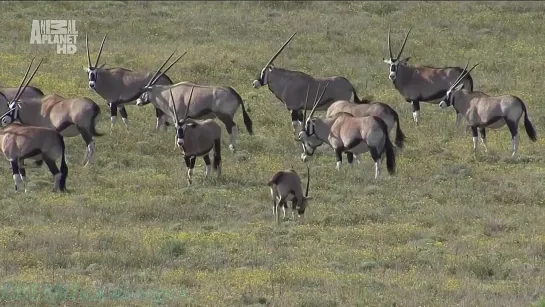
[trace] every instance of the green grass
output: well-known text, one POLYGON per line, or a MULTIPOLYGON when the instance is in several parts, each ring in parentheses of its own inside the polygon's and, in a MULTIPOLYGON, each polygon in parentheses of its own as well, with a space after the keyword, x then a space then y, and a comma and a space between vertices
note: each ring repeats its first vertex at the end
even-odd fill
MULTIPOLYGON (((175 49, 189 52, 168 74, 176 81, 189 80, 201 83, 233 86, 251 107, 255 136, 249 136, 243 128, 241 114, 235 117, 241 128, 239 151, 233 155, 228 151, 225 129, 223 179, 202 182, 203 160, 197 160, 196 179, 191 188, 186 184, 185 167, 180 151, 174 149, 173 132, 154 134, 154 108, 129 106, 130 132, 118 121, 114 133, 97 139, 97 163, 87 168, 81 166, 85 148, 81 137, 67 139, 69 162, 68 195, 51 194, 52 179, 46 168, 29 172, 31 193, 15 194, 9 164, 4 162, 0 208, 0 280, 14 289, 37 286, 54 295, 35 297, 41 307, 90 301, 80 294, 86 291, 100 298, 93 305, 129 304, 142 307, 154 304, 204 306, 393 306, 545 306, 544 144, 530 142, 521 127, 520 153, 514 160, 509 157, 510 136, 507 129, 488 133, 489 153, 473 157, 471 136, 454 129, 455 111, 423 103, 420 128, 414 127, 410 106, 402 100, 387 78, 388 69, 381 59, 387 55, 386 34, 391 24, 394 53, 409 27, 414 28, 404 53, 413 63, 464 66, 467 59, 484 61, 473 73, 476 89, 493 95, 513 94, 526 101, 531 119, 541 137, 545 120, 545 106, 542 95, 545 39, 544 4, 537 2, 405 2, 256 2, 163 2, 3 2, 0 16, 5 22, 0 34, 0 85, 17 86, 32 56, 46 58, 32 83, 48 93, 92 97, 103 109, 99 130, 108 132, 110 124, 104 101, 86 87, 84 34, 89 31, 93 62, 104 32, 109 33, 100 62, 137 70, 154 69, 175 49), (270 56, 294 30, 300 32, 276 61, 277 66, 304 71, 316 76, 344 75, 357 87, 359 96, 371 95, 392 105, 399 113, 408 140, 403 155, 398 156, 397 176, 389 176, 384 170, 381 182, 374 182, 374 167, 368 155, 362 157, 362 164, 336 172, 334 154, 326 147, 311 163, 313 200, 308 206, 305 223, 274 223, 267 181, 274 172, 293 166, 303 174, 305 166, 300 160, 300 147, 293 141, 289 114, 268 89, 253 89, 250 84, 270 56), (31 19, 76 19, 80 35, 76 55, 55 55, 54 46, 29 45, 31 19), (156 294, 166 290, 178 293, 174 298, 156 294), (115 297, 106 291, 125 291, 115 297), (70 295, 57 294, 77 287, 70 295)), ((1 288, 3 304, 26 306, 31 302, 13 296, 1 288)))

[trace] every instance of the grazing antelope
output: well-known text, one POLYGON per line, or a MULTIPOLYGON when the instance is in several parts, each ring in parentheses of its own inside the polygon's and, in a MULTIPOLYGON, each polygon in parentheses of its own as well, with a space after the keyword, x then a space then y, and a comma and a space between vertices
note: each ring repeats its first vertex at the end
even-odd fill
POLYGON ((342 112, 331 118, 314 118, 313 115, 316 109, 316 99, 314 105, 309 115, 306 119, 304 128, 299 134, 298 141, 302 142, 304 154, 303 160, 306 160, 307 156, 312 156, 316 148, 324 143, 326 143, 332 147, 336 154, 337 166, 335 167, 339 170, 342 163, 342 152, 348 152, 355 154, 360 154, 369 151, 375 163, 375 179, 378 179, 380 172, 380 164, 384 152, 386 155, 386 159, 388 172, 392 175, 395 173, 395 158, 394 147, 390 140, 386 123, 380 118, 375 116, 359 117, 355 117, 350 114, 342 112))
MULTIPOLYGON (((156 85, 153 81, 144 87, 142 95, 137 99, 136 106, 142 106, 151 103, 157 108, 168 114, 170 108, 169 93, 173 93, 174 97, 173 102, 179 112, 184 112, 188 114, 189 118, 196 119, 210 119, 217 118, 223 122, 230 137, 230 142, 229 149, 234 152, 238 133, 238 129, 237 125, 234 121, 235 114, 239 106, 242 108, 242 113, 245 126, 249 134, 253 135, 252 121, 248 115, 244 102, 240 95, 231 87, 225 87, 201 85, 185 81, 170 85, 156 85), (189 113, 186 105, 190 94, 195 89, 192 107, 189 113)), ((157 72, 160 75, 161 66, 157 72)), ((153 80, 158 80, 158 76, 153 80)))
POLYGON ((292 169, 281 171, 274 174, 267 184, 270 188, 271 195, 273 202, 273 213, 277 223, 279 223, 278 207, 282 207, 284 219, 286 216, 287 201, 291 201, 292 219, 295 220, 295 212, 297 209, 298 218, 302 218, 306 209, 308 201, 313 198, 308 196, 310 179, 310 170, 307 164, 307 182, 305 194, 303 195, 302 182, 296 171, 292 169))
POLYGON ((25 181, 26 177, 26 172, 24 168, 24 160, 28 159, 45 162, 54 177, 54 186, 53 191, 66 191, 66 181, 68 174, 68 168, 66 162, 66 149, 63 137, 56 130, 44 127, 26 126, 19 123, 13 123, 13 119, 17 117, 19 106, 17 102, 26 87, 37 71, 41 63, 41 60, 24 87, 24 83, 32 64, 32 61, 12 102, 12 107, 0 117, 0 121, 3 127, 7 127, 0 131, 0 150, 11 164, 16 191, 23 189, 26 191, 25 181), (61 158, 60 171, 56 164, 56 159, 61 158))
POLYGON ((399 117, 397 112, 388 104, 380 102, 373 102, 365 104, 355 104, 345 100, 340 100, 332 104, 327 110, 326 117, 334 117, 338 114, 344 112, 352 115, 355 117, 375 116, 381 118, 386 123, 389 133, 393 128, 396 123, 397 125, 395 143, 396 147, 403 148, 405 136, 400 127, 399 117))
MULTIPOLYGON (((390 43, 390 27, 388 33, 388 39, 389 59, 382 60, 389 65, 389 78, 399 93, 402 95, 406 102, 411 103, 413 112, 413 119, 418 126, 420 115, 420 102, 425 102, 435 104, 439 103, 441 98, 445 96, 446 92, 462 71, 461 67, 444 67, 440 68, 421 65, 414 65, 406 64, 411 57, 400 58, 404 49, 407 39, 411 31, 411 28, 406 35, 398 55, 394 59, 390 43)), ((466 74, 462 80, 463 88, 473 91, 473 80, 470 74, 466 74)), ((457 128, 461 119, 461 115, 457 112, 456 123, 455 127, 457 128)))
POLYGON ((217 178, 219 179, 221 175, 221 128, 214 120, 210 119, 199 121, 188 118, 188 111, 191 105, 191 98, 193 94, 193 89, 191 89, 187 108, 181 121, 178 119, 176 106, 171 90, 170 93, 171 97, 170 101, 172 106, 171 114, 175 120, 176 136, 176 141, 177 145, 183 152, 186 165, 188 169, 187 175, 189 184, 192 183, 191 179, 195 163, 197 157, 202 157, 206 165, 205 172, 205 180, 210 172, 211 163, 209 154, 213 149, 214 153, 212 166, 217 172, 217 178))
MULTIPOLYGON (((152 75, 152 72, 143 71, 137 72, 127 69, 119 67, 111 68, 104 68, 105 64, 98 66, 104 43, 107 35, 104 36, 94 65, 91 64, 88 43, 88 39, 86 34, 86 43, 88 66, 83 68, 88 72, 88 86, 104 99, 110 108, 111 122, 111 129, 115 125, 118 109, 124 123, 128 129, 128 116, 124 105, 132 102, 140 96, 142 88, 148 83, 152 75)), ((157 131, 164 125, 165 130, 169 124, 164 121, 166 116, 160 109, 155 109, 157 121, 156 126, 157 131)), ((166 74, 162 74, 155 83, 165 85, 174 83, 166 74)))
POLYGON ((304 119, 302 110, 312 109, 312 105, 302 105, 304 90, 309 86, 313 92, 328 82, 330 84, 329 89, 325 94, 318 104, 317 110, 326 110, 330 104, 338 100, 346 100, 358 103, 366 102, 359 99, 353 85, 344 77, 339 76, 327 77, 314 77, 299 71, 295 71, 274 67, 273 62, 281 53, 297 32, 295 32, 270 59, 253 82, 253 87, 257 89, 263 86, 268 85, 269 90, 282 102, 291 113, 292 125, 295 134, 297 127, 301 127, 301 124, 304 119))
POLYGON ((512 137, 511 152, 511 156, 514 157, 517 151, 519 138, 518 129, 518 125, 521 118, 524 114, 524 126, 527 134, 531 141, 536 142, 537 140, 536 132, 528 117, 528 113, 525 104, 519 97, 510 95, 494 96, 490 96, 482 92, 468 90, 463 87, 460 80, 482 62, 475 64, 469 71, 465 72, 469 64, 469 60, 466 67, 454 84, 449 89, 446 93, 446 95, 439 105, 440 108, 445 108, 452 105, 456 111, 464 117, 472 131, 474 154, 476 154, 478 142, 478 135, 480 132, 482 144, 487 152, 486 139, 486 128, 493 129, 498 129, 507 125, 512 137))

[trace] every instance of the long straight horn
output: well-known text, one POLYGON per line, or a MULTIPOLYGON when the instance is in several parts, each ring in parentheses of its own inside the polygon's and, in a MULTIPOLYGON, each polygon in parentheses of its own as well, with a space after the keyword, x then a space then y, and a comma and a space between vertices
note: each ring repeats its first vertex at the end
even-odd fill
POLYGON ((309 116, 310 119, 313 115, 317 106, 318 106, 319 101, 322 99, 329 84, 329 81, 325 86, 320 96, 315 102, 312 110, 309 116))
POLYGON ((96 68, 98 65, 99 61, 102 51, 105 40, 107 36, 107 32, 104 36, 100 46, 96 61, 94 67, 96 68))
POLYGON ((90 53, 88 45, 88 36, 86 32, 85 40, 86 44, 86 48, 88 64, 88 68, 91 68, 92 63, 91 65, 90 53))
POLYGON ((390 58, 391 59, 393 59, 393 56, 391 46, 391 40, 390 36, 391 32, 391 28, 389 25, 388 34, 388 47, 390 58))
POLYGON ((308 85, 307 88, 305 100, 305 104, 303 108, 304 112, 303 110, 303 120, 306 120, 307 108, 308 101, 308 97, 309 93, 310 85, 308 85))
POLYGON ((296 34, 298 32, 294 32, 291 36, 282 46, 271 58, 267 63, 265 66, 266 67, 267 67, 274 62, 274 61, 277 57, 284 49, 287 45, 292 39, 296 34))
MULTIPOLYGON (((24 86, 18 94, 13 101, 17 101, 24 92, 24 91, 30 83, 31 81, 35 75, 37 71, 41 65, 42 61, 43 63, 43 58, 42 58, 35 69, 30 77, 24 86)), ((29 67, 30 69, 30 66, 29 67)))
POLYGON ((160 74, 161 70, 172 57, 175 54, 176 50, 174 50, 170 56, 163 62, 159 68, 150 79, 150 80, 147 85, 151 85, 152 83, 159 74, 160 74))
POLYGON ((188 104, 184 115, 184 119, 183 119, 184 121, 187 120, 188 115, 191 102, 193 90, 194 90, 194 86, 192 86, 189 98, 188 104))
POLYGON ((308 197, 309 191, 310 175, 310 170, 308 164, 306 165, 307 169, 307 181, 306 190, 305 197, 308 197))
POLYGON ((397 57, 397 59, 399 59, 403 51, 408 37, 412 29, 412 28, 408 31, 407 35, 406 35, 403 43, 399 53, 397 57))
POLYGON ((187 52, 188 51, 186 51, 167 67, 166 69, 159 73, 159 75, 150 83, 153 84, 162 76, 165 75, 168 70, 180 60, 187 52))
MULTIPOLYGON (((30 72, 31 67, 35 58, 32 58, 31 62, 28 67, 26 72, 20 84, 16 93, 15 98, 19 97, 21 90, 27 77, 29 72, 30 72)), ((12 101, 16 101, 18 99, 15 99, 12 101)))
POLYGON ((464 74, 463 75, 460 79, 456 85, 457 86, 463 79, 464 78, 475 68, 479 65, 480 65, 482 61, 479 61, 478 63, 474 65, 471 69, 464 74))
POLYGON ((470 60, 468 60, 466 65, 462 72, 460 74, 452 84, 450 88, 451 89, 455 87, 461 79, 462 75, 466 72, 469 65, 470 60))
POLYGON ((168 102, 172 103, 173 115, 176 122, 176 125, 178 125, 179 121, 177 115, 177 111, 175 105, 174 98, 170 87, 169 86, 170 97, 170 101, 168 102))

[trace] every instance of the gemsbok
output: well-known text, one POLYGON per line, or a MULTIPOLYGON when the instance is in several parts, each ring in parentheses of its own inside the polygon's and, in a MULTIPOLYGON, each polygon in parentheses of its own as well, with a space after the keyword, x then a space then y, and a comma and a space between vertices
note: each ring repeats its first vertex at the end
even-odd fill
POLYGON ((317 108, 320 111, 325 110, 334 102, 340 100, 346 100, 357 103, 367 102, 367 100, 360 101, 354 87, 346 78, 341 76, 323 77, 314 77, 306 73, 275 67, 273 63, 297 32, 295 32, 269 60, 252 84, 255 89, 259 88, 263 86, 268 85, 269 90, 283 103, 291 114, 293 132, 296 133, 298 127, 300 127, 304 119, 303 110, 310 110, 314 106, 307 104, 303 105, 304 92, 308 86, 313 92, 328 83, 329 87, 327 91, 318 103, 317 108))
POLYGON ((178 119, 176 106, 171 90, 170 92, 171 112, 172 116, 175 120, 176 136, 176 141, 177 145, 182 151, 184 156, 184 160, 188 169, 187 173, 188 183, 192 183, 192 176, 195 163, 197 157, 202 157, 206 165, 205 172, 205 181, 210 171, 211 165, 217 173, 218 180, 221 175, 221 128, 213 119, 208 119, 201 121, 195 120, 188 118, 188 111, 191 105, 191 100, 193 93, 193 88, 189 96, 188 105, 181 120, 178 119), (210 152, 214 152, 212 164, 210 160, 210 152))
MULTIPOLYGON (((406 64, 411 57, 400 58, 404 49, 407 39, 411 31, 410 28, 404 40, 401 49, 396 57, 393 56, 390 41, 390 27, 388 33, 388 41, 389 59, 382 60, 389 65, 389 78, 399 93, 403 96, 404 100, 412 105, 413 118, 417 126, 420 118, 420 102, 425 102, 434 104, 438 104, 445 95, 449 88, 463 70, 459 67, 442 67, 442 68, 420 65, 416 65, 406 64)), ((462 86, 471 91, 473 90, 473 80, 470 74, 466 74, 462 81, 462 86)), ((456 123, 455 127, 457 128, 461 120, 461 116, 457 111, 456 123)))
MULTIPOLYGON (((133 102, 141 95, 142 89, 152 78, 152 72, 146 71, 134 71, 120 67, 108 68, 104 68, 105 64, 98 66, 103 47, 107 34, 103 38, 94 66, 91 63, 88 44, 88 38, 86 34, 86 45, 88 66, 83 68, 88 72, 88 87, 93 90, 101 97, 106 100, 107 105, 110 109, 111 121, 111 130, 116 122, 118 109, 124 123, 128 129, 129 121, 125 105, 133 102)), ((156 131, 160 129, 163 125, 166 131, 168 125, 165 121, 165 114, 160 109, 156 109, 156 131)), ((162 84, 166 85, 174 83, 166 74, 162 74, 156 81, 157 84, 162 84)))
MULTIPOLYGON (((519 138, 518 125, 522 116, 524 116, 524 126, 528 136, 531 141, 536 142, 537 138, 536 132, 528 116, 527 108, 525 104, 519 97, 510 95, 491 96, 479 91, 473 91, 465 89, 460 83, 462 79, 482 62, 478 62, 469 71, 461 73, 458 79, 448 90, 444 98, 439 105, 440 108, 445 108, 452 105, 456 111, 464 117, 472 131, 474 155, 477 151, 479 133, 486 153, 487 152, 486 139, 486 129, 498 129, 506 125, 510 132, 512 139, 511 147, 512 157, 514 157, 517 151, 519 138)), ((466 68, 469 64, 469 60, 466 68)))
POLYGON ((394 147, 390 140, 386 123, 380 118, 375 116, 359 117, 355 117, 347 113, 338 113, 334 118, 317 118, 313 117, 315 111, 316 103, 313 108, 306 119, 304 129, 300 132, 297 140, 302 142, 304 154, 303 158, 304 162, 308 156, 312 156, 316 148, 324 143, 330 145, 335 151, 337 164, 336 168, 339 170, 342 163, 342 153, 347 152, 354 154, 361 154, 369 151, 371 156, 375 163, 375 179, 378 179, 381 171, 380 164, 384 153, 386 157, 387 170, 392 176, 395 172, 395 156, 394 147))
MULTIPOLYGON (((143 106, 151 103, 166 114, 170 113, 170 98, 173 92, 173 102, 178 112, 184 112, 188 114, 188 118, 201 120, 218 118, 225 126, 230 138, 230 143, 229 148, 233 153, 236 149, 236 144, 238 133, 238 127, 234 120, 236 112, 240 106, 242 110, 242 115, 244 123, 249 135, 253 134, 253 124, 246 110, 244 101, 235 89, 229 86, 217 86, 201 85, 186 81, 170 85, 158 85, 152 82, 145 86, 141 95, 137 100, 136 105, 143 106), (194 90, 194 94, 191 110, 188 109, 188 98, 194 90)), ((159 76, 153 80, 157 80, 160 76, 160 68, 158 71, 159 76)))

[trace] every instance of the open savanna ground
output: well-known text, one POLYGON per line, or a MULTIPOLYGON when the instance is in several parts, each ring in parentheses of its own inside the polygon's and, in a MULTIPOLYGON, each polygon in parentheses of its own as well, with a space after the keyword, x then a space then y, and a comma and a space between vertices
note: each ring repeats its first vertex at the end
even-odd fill
POLYGON ((545 306, 545 212, 544 167, 545 106, 543 94, 545 59, 545 4, 536 2, 238 2, 6 2, 1 3, 0 18, 5 21, 0 32, 0 85, 17 87, 32 56, 45 58, 32 83, 47 93, 57 93, 67 97, 88 96, 103 108, 98 130, 107 134, 97 139, 97 156, 94 165, 81 167, 86 145, 80 137, 67 139, 69 171, 67 194, 51 194, 52 178, 46 167, 29 171, 29 193, 15 193, 9 163, 4 161, 0 178, 0 272, 2 305, 113 305, 149 306, 154 304, 204 306, 393 306, 545 306), (384 169, 381 181, 374 181, 374 166, 369 155, 362 156, 362 164, 336 172, 333 150, 324 147, 311 162, 311 200, 301 225, 287 220, 276 226, 267 181, 276 171, 293 166, 306 182, 306 168, 300 158, 300 146, 294 142, 289 113, 267 88, 253 89, 251 83, 273 53, 295 30, 299 33, 275 62, 278 67, 304 71, 315 76, 344 75, 355 85, 360 97, 370 95, 395 107, 407 138, 405 151, 397 157, 397 174, 391 177, 384 169), (128 131, 119 120, 110 136, 109 113, 102 98, 87 88, 84 35, 88 32, 93 62, 104 33, 109 33, 100 62, 137 70, 154 70, 175 49, 189 53, 168 73, 176 83, 183 80, 235 87, 250 108, 255 135, 248 136, 239 111, 235 119, 240 128, 239 151, 231 155, 223 124, 223 177, 202 182, 204 162, 198 159, 193 186, 187 186, 185 164, 179 149, 174 149, 174 131, 155 133, 154 107, 127 106, 132 126, 128 131), (391 25, 392 43, 396 53, 407 30, 413 28, 404 52, 411 62, 439 66, 464 66, 467 60, 484 62, 472 72, 476 89, 493 95, 510 94, 523 98, 540 139, 531 144, 520 122, 520 152, 514 159, 509 156, 510 136, 507 128, 488 134, 489 152, 473 156, 471 136, 462 127, 454 131, 455 111, 423 103, 420 127, 414 125, 409 104, 403 101, 388 79, 386 34, 391 25), (32 19, 76 19, 79 37, 76 55, 56 55, 55 46, 29 45, 32 19), (40 295, 26 293, 27 301, 22 291, 36 286, 40 295))

